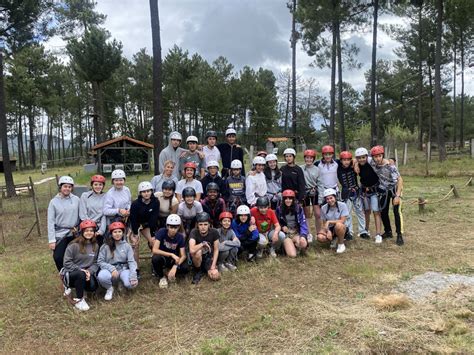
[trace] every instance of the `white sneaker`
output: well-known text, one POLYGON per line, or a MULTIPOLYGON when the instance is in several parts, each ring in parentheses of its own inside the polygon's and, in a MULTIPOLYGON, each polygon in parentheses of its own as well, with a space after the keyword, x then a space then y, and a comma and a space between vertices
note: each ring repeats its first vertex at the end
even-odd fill
POLYGON ((104 297, 104 300, 108 301, 112 300, 114 291, 114 287, 112 285, 110 288, 106 290, 106 293, 104 297))
POLYGON ((375 243, 378 244, 382 243, 383 238, 382 237, 380 234, 377 234, 375 237, 375 243))
POLYGON ((337 239, 333 239, 331 242, 330 247, 331 249, 335 249, 337 246, 337 239))
POLYGON ((257 253, 257 258, 263 258, 263 251, 261 248, 257 253))
POLYGON ((74 298, 75 304, 75 308, 76 308, 81 311, 88 311, 90 308, 88 304, 87 303, 84 298, 80 299, 76 298, 74 298))
POLYGON ((270 247, 270 249, 269 253, 271 257, 276 258, 277 256, 274 248, 272 247, 270 247))
POLYGON ((67 297, 71 294, 72 290, 71 288, 66 288, 68 287, 64 286, 64 291, 63 295, 66 297, 67 297))
POLYGON ((225 273, 223 272, 229 271, 227 267, 225 267, 227 266, 223 264, 219 264, 218 267, 218 271, 221 273, 225 273))
POLYGON ((168 286, 168 281, 166 277, 162 277, 159 282, 159 287, 163 289, 167 288, 168 286))
POLYGON ((312 234, 308 234, 307 236, 307 240, 308 244, 312 243, 314 238, 312 234))
POLYGON ((336 253, 340 254, 344 252, 346 249, 345 244, 338 244, 337 248, 336 253))
POLYGON ((224 265, 229 271, 233 272, 237 270, 237 267, 234 265, 230 263, 225 263, 224 265))

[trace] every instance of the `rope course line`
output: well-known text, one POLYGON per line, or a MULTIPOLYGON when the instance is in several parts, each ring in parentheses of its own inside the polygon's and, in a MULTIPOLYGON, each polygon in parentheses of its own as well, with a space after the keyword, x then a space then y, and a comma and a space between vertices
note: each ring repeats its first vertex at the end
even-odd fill
MULTIPOLYGON (((416 204, 420 205, 435 204, 445 201, 453 192, 456 197, 456 187, 453 185, 451 185, 451 189, 449 191, 445 196, 440 199, 432 201, 427 200, 420 198, 411 200, 410 202, 406 202, 410 205, 416 204)), ((462 184, 461 188, 464 188, 468 186, 471 186, 472 184, 473 177, 470 177, 467 182, 463 185, 462 184)))

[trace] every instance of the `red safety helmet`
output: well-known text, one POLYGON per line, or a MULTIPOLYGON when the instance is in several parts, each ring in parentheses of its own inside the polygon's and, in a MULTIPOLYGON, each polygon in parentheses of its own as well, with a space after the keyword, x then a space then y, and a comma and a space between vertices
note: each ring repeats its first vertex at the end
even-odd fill
POLYGON ((379 145, 372 147, 370 151, 371 156, 382 154, 384 154, 384 147, 379 145))
POLYGON ((91 184, 95 182, 99 182, 105 184, 106 180, 106 178, 104 176, 100 175, 93 175, 91 178, 91 184))
POLYGON ((340 159, 352 159, 352 153, 348 151, 344 151, 340 152, 340 159))
POLYGON ((316 156, 316 151, 311 149, 308 149, 304 151, 304 157, 308 156, 311 157, 315 158, 316 156))
POLYGON ((125 226, 122 222, 114 222, 109 225, 109 232, 111 232, 116 229, 120 229, 125 230, 126 227, 125 226))
POLYGON ((186 162, 183 167, 183 171, 184 170, 187 168, 191 168, 195 170, 196 170, 196 164, 193 162, 186 162))
POLYGON ((79 228, 80 226, 80 231, 82 231, 87 228, 92 228, 96 229, 97 227, 96 223, 92 220, 85 220, 81 222, 79 228))
POLYGON ((288 189, 283 191, 282 196, 283 198, 288 197, 295 198, 296 196, 296 195, 294 191, 295 190, 288 189))
POLYGON ((330 145, 326 145, 322 147, 322 152, 323 154, 330 153, 334 154, 334 147, 330 145))
POLYGON ((230 218, 232 221, 233 216, 231 212, 228 212, 224 211, 226 212, 221 212, 219 216, 219 219, 220 221, 225 218, 230 218))

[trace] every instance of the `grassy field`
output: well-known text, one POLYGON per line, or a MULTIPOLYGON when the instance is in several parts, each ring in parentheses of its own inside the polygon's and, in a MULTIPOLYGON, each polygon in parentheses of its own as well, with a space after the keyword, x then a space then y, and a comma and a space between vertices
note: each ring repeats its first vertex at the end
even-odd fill
MULTIPOLYGON (((47 249, 45 223, 42 224, 43 239, 33 235, 27 240, 22 239, 32 225, 31 204, 25 197, 20 208, 18 199, 4 203, 7 211, 2 218, 6 243, 0 257, 0 352, 170 352, 228 353, 233 352, 281 352, 354 353, 445 352, 470 353, 474 351, 474 293, 472 288, 456 287, 440 293, 432 299, 417 303, 413 301, 393 309, 381 308, 377 300, 379 296, 390 295, 399 283, 427 271, 474 275, 472 216, 474 212, 474 186, 463 186, 474 169, 472 160, 450 162, 451 168, 463 172, 454 177, 440 173, 426 178, 402 168, 405 175, 404 210, 406 245, 398 248, 393 241, 384 242, 381 246, 359 239, 349 243, 347 253, 337 256, 325 246, 314 245, 307 256, 291 260, 280 258, 252 264, 241 262, 236 273, 224 275, 221 281, 214 283, 204 280, 195 288, 187 278, 166 290, 159 290, 157 281, 151 278, 149 258, 140 261, 143 276, 137 290, 116 294, 112 303, 103 301, 103 292, 89 297, 91 310, 85 313, 76 312, 62 297, 51 254, 47 249), (421 195, 430 200, 436 200, 448 192, 452 183, 459 187, 461 199, 450 198, 438 204, 428 205, 426 215, 418 215, 418 205, 408 203, 421 195)), ((42 222, 46 217, 45 209, 55 189, 54 182, 38 185, 42 222)), ((67 169, 78 183, 87 183, 88 176, 80 172, 80 166, 67 169)), ((136 185, 147 176, 129 178, 127 183, 136 197, 136 185)), ((29 178, 27 173, 14 176, 18 181, 29 178)), ((34 180, 45 178, 34 174, 34 180)))

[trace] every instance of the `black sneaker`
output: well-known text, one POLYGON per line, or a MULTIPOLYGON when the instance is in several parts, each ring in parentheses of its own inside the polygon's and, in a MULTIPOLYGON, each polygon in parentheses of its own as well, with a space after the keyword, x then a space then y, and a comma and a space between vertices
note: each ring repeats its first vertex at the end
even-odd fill
POLYGON ((346 235, 344 237, 345 240, 348 241, 352 241, 353 239, 353 235, 350 233, 346 233, 346 235))
POLYGON ((197 271, 194 275, 192 280, 192 284, 198 284, 200 281, 203 275, 202 271, 197 271))
POLYGON ((396 243, 399 247, 400 246, 404 245, 403 235, 402 234, 398 234, 397 236, 396 243))
POLYGON ((389 232, 385 232, 382 234, 382 238, 384 239, 393 238, 393 235, 391 231, 387 231, 389 232))
POLYGON ((140 270, 138 269, 136 269, 137 279, 140 279, 140 270))
POLYGON ((370 240, 370 236, 366 233, 362 233, 361 235, 360 233, 360 238, 368 240, 369 238, 370 240))

